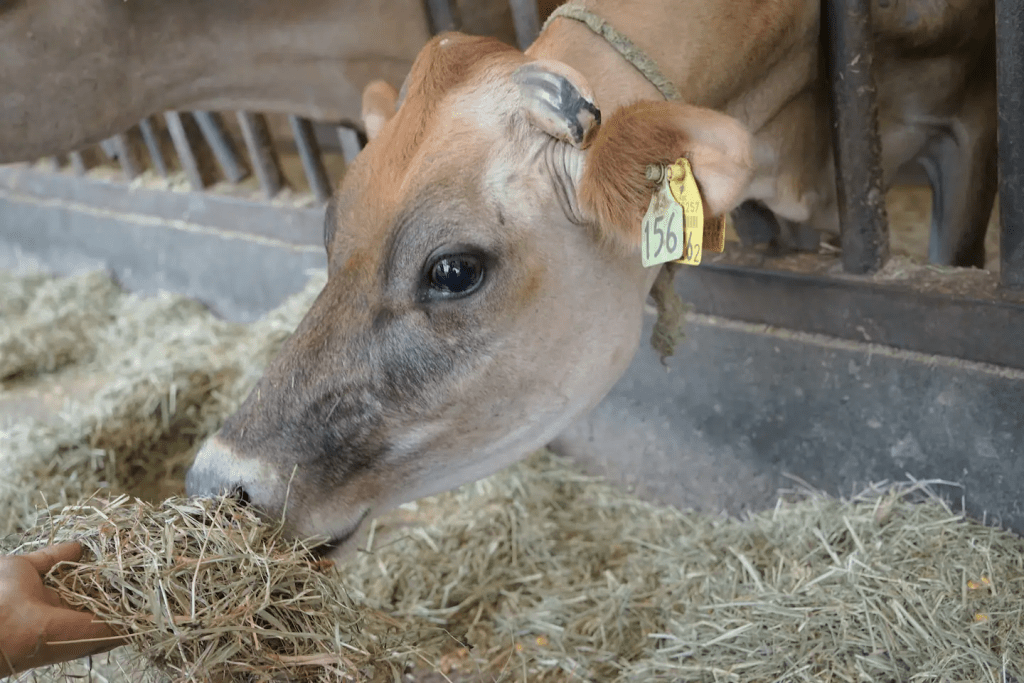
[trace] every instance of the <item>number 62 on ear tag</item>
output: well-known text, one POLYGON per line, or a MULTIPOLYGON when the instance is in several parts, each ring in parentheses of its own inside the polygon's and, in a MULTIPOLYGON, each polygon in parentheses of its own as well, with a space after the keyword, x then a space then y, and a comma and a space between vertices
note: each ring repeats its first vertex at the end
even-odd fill
POLYGON ((665 169, 658 192, 654 194, 642 223, 642 239, 641 250, 642 262, 645 267, 655 266, 669 261, 674 261, 697 266, 701 260, 703 233, 703 210, 702 201, 688 159, 681 158, 665 169))

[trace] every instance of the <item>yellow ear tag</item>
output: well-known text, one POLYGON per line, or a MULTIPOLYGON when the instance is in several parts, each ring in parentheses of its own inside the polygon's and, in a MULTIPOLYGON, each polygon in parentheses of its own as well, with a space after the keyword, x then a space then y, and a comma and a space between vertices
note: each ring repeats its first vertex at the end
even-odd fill
POLYGON ((648 267, 671 261, 697 266, 701 262, 704 220, 702 201, 688 159, 681 158, 666 168, 656 169, 661 177, 656 176, 652 178, 660 181, 660 188, 653 196, 642 223, 642 236, 641 253, 643 266, 648 267))

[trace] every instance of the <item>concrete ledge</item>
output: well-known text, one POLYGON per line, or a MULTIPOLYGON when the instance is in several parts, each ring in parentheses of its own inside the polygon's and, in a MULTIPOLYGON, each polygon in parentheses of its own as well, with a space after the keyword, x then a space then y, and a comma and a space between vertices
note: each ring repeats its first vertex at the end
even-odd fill
MULTIPOLYGON (((643 346, 625 376, 596 410, 556 441, 555 449, 634 487, 642 495, 683 507, 736 512, 772 506, 779 488, 792 488, 802 482, 834 494, 853 494, 869 483, 885 480, 943 479, 963 486, 936 486, 958 506, 963 497, 969 514, 1024 532, 1024 371, 701 315, 688 316, 687 337, 665 369, 651 348, 643 346)), ((648 316, 648 334, 654 316, 648 316)))
POLYGON ((0 167, 0 267, 9 269, 37 265, 62 274, 86 268, 107 267, 127 289, 145 292, 173 290, 203 300, 222 316, 231 320, 252 321, 306 285, 308 269, 326 267, 326 254, 322 243, 323 207, 309 208, 204 192, 172 191, 129 186, 120 182, 35 171, 24 167, 0 167))

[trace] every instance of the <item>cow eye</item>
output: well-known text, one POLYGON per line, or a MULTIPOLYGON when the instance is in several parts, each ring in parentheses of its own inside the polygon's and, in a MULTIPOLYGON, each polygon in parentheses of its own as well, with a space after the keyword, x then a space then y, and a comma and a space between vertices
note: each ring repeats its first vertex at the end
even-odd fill
POLYGON ((463 296, 471 293, 483 282, 484 268, 481 258, 472 254, 444 255, 434 261, 428 271, 428 284, 433 292, 442 296, 463 296))

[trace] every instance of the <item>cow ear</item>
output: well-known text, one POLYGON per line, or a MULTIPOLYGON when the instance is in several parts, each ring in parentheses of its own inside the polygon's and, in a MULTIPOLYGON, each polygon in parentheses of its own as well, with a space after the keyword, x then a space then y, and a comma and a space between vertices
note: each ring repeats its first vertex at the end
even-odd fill
POLYGON ((601 114, 594 102, 594 96, 584 77, 574 69, 559 61, 542 59, 530 62, 517 69, 512 78, 519 88, 522 110, 528 121, 548 134, 581 149, 588 147, 600 125, 601 114))
POLYGON ((685 155, 689 160, 703 200, 706 219, 720 217, 738 205, 748 187, 752 173, 752 136, 739 121, 722 113, 674 102, 641 101, 618 110, 602 125, 586 155, 583 172, 577 188, 578 206, 585 217, 595 222, 605 239, 629 250, 639 249, 641 238, 641 222, 658 184, 645 176, 648 165, 666 165, 685 155))
POLYGON ((381 80, 370 82, 364 89, 362 99, 362 118, 367 137, 370 141, 376 137, 385 124, 395 113, 397 109, 398 91, 390 84, 381 80))

